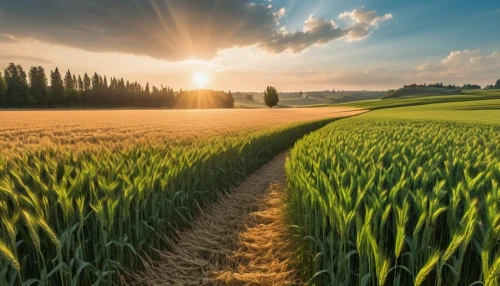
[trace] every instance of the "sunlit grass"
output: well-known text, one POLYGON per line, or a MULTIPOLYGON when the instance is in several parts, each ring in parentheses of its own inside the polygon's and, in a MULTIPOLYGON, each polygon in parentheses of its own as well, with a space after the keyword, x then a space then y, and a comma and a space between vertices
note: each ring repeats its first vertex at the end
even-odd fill
POLYGON ((483 90, 478 91, 464 92, 463 94, 457 95, 423 96, 404 97, 393 99, 370 100, 340 104, 337 106, 348 106, 373 110, 401 107, 410 106, 418 106, 430 104, 439 103, 461 102, 482 100, 495 99, 500 99, 500 90, 491 90, 487 91, 483 90))
POLYGON ((334 115, 332 108, 322 111, 286 110, 279 112, 241 110, 187 111, 100 111, 6 112, 1 114, 3 124, 0 128, 2 149, 0 153, 0 273, 0 285, 27 285, 32 283, 44 285, 86 285, 117 284, 122 268, 134 269, 143 265, 140 257, 156 258, 155 249, 167 247, 163 236, 171 236, 182 227, 207 203, 215 199, 304 135, 331 122, 333 117, 348 115, 344 113, 334 115))
POLYGON ((476 282, 490 286, 499 285, 500 249, 500 148, 500 126, 444 121, 397 119, 378 119, 368 115, 333 123, 299 141, 291 152, 286 166, 289 185, 287 210, 290 223, 297 226, 299 237, 305 237, 301 257, 304 268, 303 277, 314 285, 470 285, 476 282))
POLYGON ((288 216, 292 224, 299 226, 299 237, 307 237, 302 254, 304 278, 314 285, 338 284, 355 285, 371 284, 400 285, 470 285, 476 282, 482 285, 499 285, 497 268, 500 264, 500 189, 497 184, 500 179, 500 99, 442 103, 385 109, 371 112, 355 118, 333 123, 298 142, 287 163, 287 173, 289 180, 289 197, 288 216))

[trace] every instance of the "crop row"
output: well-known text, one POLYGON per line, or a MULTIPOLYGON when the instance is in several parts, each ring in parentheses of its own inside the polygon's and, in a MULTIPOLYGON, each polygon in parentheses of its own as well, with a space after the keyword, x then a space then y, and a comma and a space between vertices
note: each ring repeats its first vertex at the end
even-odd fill
POLYGON ((228 138, 221 136, 208 140, 195 141, 190 144, 161 147, 154 145, 139 145, 125 149, 96 152, 91 149, 74 152, 70 149, 58 148, 27 150, 0 160, 0 285, 96 285, 118 282, 122 268, 133 269, 141 265, 141 256, 155 257, 154 249, 165 247, 164 235, 173 235, 176 230, 186 225, 192 216, 207 202, 211 201, 252 172, 307 133, 325 125, 332 120, 322 120, 288 125, 228 138))
POLYGON ((302 246, 299 257, 303 264, 302 276, 313 285, 480 285, 494 286, 500 283, 500 127, 492 125, 411 120, 368 119, 359 117, 333 123, 299 141, 291 152, 286 167, 289 184, 287 214, 290 223, 296 226, 298 237, 306 237, 296 242, 302 246))

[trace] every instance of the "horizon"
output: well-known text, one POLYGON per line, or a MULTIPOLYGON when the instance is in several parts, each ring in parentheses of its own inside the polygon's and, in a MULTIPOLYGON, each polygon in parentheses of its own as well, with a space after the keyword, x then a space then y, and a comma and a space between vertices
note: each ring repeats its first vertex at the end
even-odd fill
POLYGON ((194 0, 180 2, 166 1, 150 1, 142 4, 132 0, 103 4, 96 1, 88 1, 84 4, 60 0, 47 4, 32 0, 5 2, 0 9, 0 66, 3 70, 11 62, 21 65, 27 72, 31 66, 43 66, 48 74, 57 67, 62 73, 68 70, 77 75, 97 73, 101 75, 139 82, 142 86, 167 86, 177 90, 211 89, 238 92, 261 92, 269 85, 273 85, 281 92, 340 90, 360 91, 365 90, 390 90, 414 83, 477 84, 483 87, 494 83, 500 76, 500 39, 496 34, 500 27, 500 5, 489 1, 474 4, 463 1, 436 3, 427 0, 416 3, 393 3, 389 1, 364 2, 360 1, 314 1, 214 0, 201 2, 194 0))

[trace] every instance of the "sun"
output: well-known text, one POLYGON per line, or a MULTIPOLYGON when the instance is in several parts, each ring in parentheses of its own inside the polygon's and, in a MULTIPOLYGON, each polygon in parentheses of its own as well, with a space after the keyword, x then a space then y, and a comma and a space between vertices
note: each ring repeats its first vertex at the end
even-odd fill
POLYGON ((193 80, 195 85, 201 88, 202 88, 206 87, 209 82, 209 78, 207 74, 203 72, 197 72, 193 74, 193 80))

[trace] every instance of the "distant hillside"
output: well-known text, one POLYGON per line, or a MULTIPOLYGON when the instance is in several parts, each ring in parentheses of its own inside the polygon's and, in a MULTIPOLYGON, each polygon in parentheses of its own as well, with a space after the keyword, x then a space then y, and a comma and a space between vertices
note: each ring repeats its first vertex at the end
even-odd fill
MULTIPOLYGON (((280 102, 278 107, 298 107, 321 106, 327 106, 334 103, 342 103, 359 101, 364 100, 379 99, 387 93, 384 91, 328 91, 302 92, 291 92, 279 93, 280 102)), ((236 92, 232 94, 235 98, 235 106, 242 108, 252 108, 265 107, 263 97, 263 93, 249 93, 236 92)))
POLYGON ((379 99, 386 95, 386 92, 360 92, 358 93, 354 93, 338 98, 334 98, 330 99, 332 103, 342 103, 353 102, 357 101, 366 100, 379 99))
POLYGON ((423 105, 439 103, 461 102, 468 101, 474 101, 496 99, 500 99, 500 90, 493 90, 489 91, 481 90, 469 91, 454 95, 445 95, 447 96, 440 95, 430 96, 426 95, 418 96, 409 96, 398 98, 375 100, 370 100, 338 104, 341 106, 346 106, 366 109, 371 110, 385 109, 389 108, 411 106, 423 105))
POLYGON ((411 86, 406 86, 397 90, 393 90, 389 91, 386 95, 381 98, 386 99, 403 97, 407 96, 426 95, 446 95, 461 94, 462 92, 460 88, 452 87, 453 86, 445 87, 440 87, 418 86, 417 87, 411 86))

